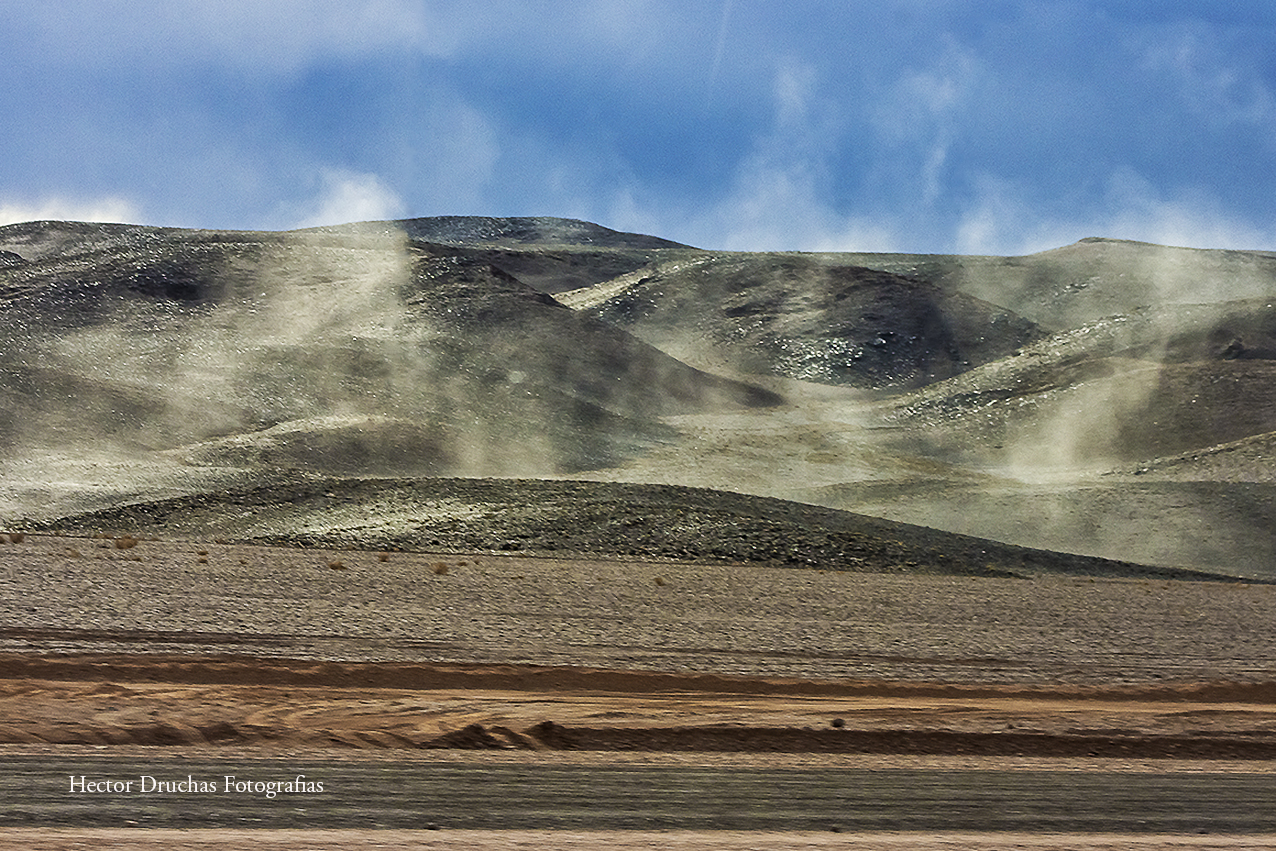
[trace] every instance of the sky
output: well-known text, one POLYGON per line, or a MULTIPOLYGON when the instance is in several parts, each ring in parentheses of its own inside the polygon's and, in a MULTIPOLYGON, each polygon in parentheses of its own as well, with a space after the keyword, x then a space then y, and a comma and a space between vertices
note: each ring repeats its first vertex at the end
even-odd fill
POLYGON ((1276 249, 1276 4, 1266 0, 570 0, 0 0, 0 223, 49 218, 227 229, 279 229, 362 220, 440 215, 565 216, 714 249, 1024 254, 1096 235, 1208 248, 1276 249))

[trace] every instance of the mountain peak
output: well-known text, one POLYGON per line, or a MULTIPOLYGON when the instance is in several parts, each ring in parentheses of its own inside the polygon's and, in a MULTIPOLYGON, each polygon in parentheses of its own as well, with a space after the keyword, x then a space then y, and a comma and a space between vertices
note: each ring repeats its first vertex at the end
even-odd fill
POLYGON ((587 245, 611 248, 657 249, 662 248, 691 248, 686 245, 654 236, 618 231, 593 223, 576 219, 553 217, 500 217, 451 215, 396 220, 363 222, 306 229, 312 232, 339 233, 382 231, 392 227, 400 230, 412 239, 445 244, 474 245, 511 245, 546 244, 587 245))

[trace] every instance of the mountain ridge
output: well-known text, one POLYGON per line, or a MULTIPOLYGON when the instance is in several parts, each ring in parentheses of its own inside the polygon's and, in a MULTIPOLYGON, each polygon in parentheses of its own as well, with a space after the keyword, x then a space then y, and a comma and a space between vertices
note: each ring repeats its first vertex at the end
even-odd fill
POLYGON ((1261 504, 1276 423, 1276 254, 1175 248, 1100 237, 1022 257, 893 254, 708 251, 574 220, 549 217, 435 217, 279 232, 222 231, 92 223, 32 222, 0 228, 0 436, 0 517, 51 517, 155 498, 216 491, 292 475, 492 476, 688 485, 809 502, 1018 545, 1240 575, 1261 575, 1276 563, 1276 534, 1261 504))

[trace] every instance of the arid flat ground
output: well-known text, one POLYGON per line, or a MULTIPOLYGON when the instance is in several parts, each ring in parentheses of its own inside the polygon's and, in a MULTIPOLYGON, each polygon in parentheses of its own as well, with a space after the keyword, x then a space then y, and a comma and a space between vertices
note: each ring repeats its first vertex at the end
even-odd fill
POLYGON ((91 652, 243 656, 290 659, 558 666, 689 674, 970 684, 1099 685, 1218 682, 1261 683, 1276 680, 1276 635, 1268 628, 1276 608, 1276 585, 1071 577, 1008 578, 864 573, 742 565, 520 556, 495 553, 388 552, 249 546, 198 542, 26 535, 21 543, 0 545, 0 650, 40 654, 91 652))
MULTIPOLYGON (((156 747, 229 755, 320 752, 362 759, 482 758, 528 764, 584 761, 686 764, 900 766, 1266 773, 1276 752, 1276 653, 1276 586, 1237 583, 1049 577, 1032 579, 864 574, 747 566, 536 558, 485 553, 389 553, 244 546, 212 543, 30 535, 0 548, 0 737, 2 754, 81 746, 156 747)), ((969 835, 567 834, 319 831, 251 833, 253 847, 637 848, 854 847, 929 849, 971 847, 969 835)), ((10 831, 4 839, 27 848, 141 847, 240 848, 247 835, 233 830, 127 834, 105 830, 10 831)), ((982 848, 1264 848, 1265 837, 994 835, 977 839, 982 848)))

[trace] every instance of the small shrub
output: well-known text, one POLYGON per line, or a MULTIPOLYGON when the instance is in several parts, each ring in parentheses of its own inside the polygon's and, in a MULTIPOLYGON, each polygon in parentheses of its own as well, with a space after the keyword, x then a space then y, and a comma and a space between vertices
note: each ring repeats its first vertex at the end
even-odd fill
POLYGON ((71 558, 79 558, 83 556, 77 549, 73 548, 68 548, 66 555, 71 558))
POLYGON ((131 535, 124 535, 114 540, 114 544, 115 548, 123 550, 126 549, 130 549, 139 543, 139 539, 131 535))
POLYGON ((25 533, 19 532, 9 533, 9 541, 14 544, 19 544, 25 542, 25 533))
POLYGON ((342 570, 347 569, 342 560, 332 560, 327 563, 328 568, 335 570, 342 570))
POLYGON ((208 562, 207 556, 206 558, 202 556, 197 559, 197 563, 202 564, 207 564, 208 562))
POLYGON ((447 564, 442 562, 437 562, 432 564, 431 568, 433 573, 436 575, 445 575, 449 573, 449 568, 447 564))
POLYGON ((390 556, 389 552, 381 552, 378 556, 378 560, 383 563, 388 561, 390 556))
POLYGON ((666 581, 663 577, 657 576, 654 581, 657 586, 662 586, 666 585, 666 581))
POLYGON ((208 552, 205 550, 200 549, 202 550, 197 551, 197 555, 200 556, 207 556, 208 552))

